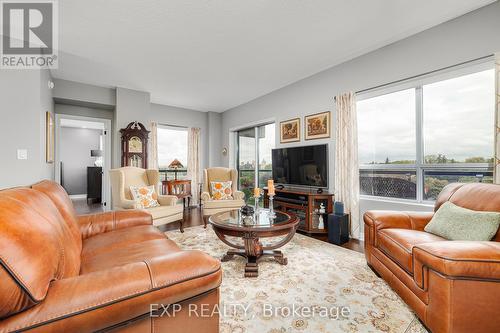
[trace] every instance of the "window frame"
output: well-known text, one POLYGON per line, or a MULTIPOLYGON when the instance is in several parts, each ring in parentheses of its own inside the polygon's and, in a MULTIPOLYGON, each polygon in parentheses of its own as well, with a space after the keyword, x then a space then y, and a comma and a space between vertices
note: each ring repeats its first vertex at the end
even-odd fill
MULTIPOLYGON (((488 70, 494 69, 494 62, 492 57, 475 61, 466 64, 455 66, 429 74, 391 84, 364 92, 357 95, 357 102, 364 100, 405 90, 411 89, 415 89, 415 97, 416 155, 416 160, 415 164, 359 164, 359 171, 366 171, 374 170, 387 171, 393 170, 412 171, 416 172, 416 199, 408 199, 366 195, 361 194, 359 198, 373 200, 390 201, 408 203, 415 203, 427 205, 433 204, 435 200, 428 200, 424 199, 425 176, 425 171, 457 171, 462 169, 475 170, 479 173, 493 171, 494 163, 460 163, 428 164, 424 163, 425 150, 424 145, 423 125, 424 121, 423 98, 423 86, 426 85, 488 70)), ((495 131, 492 127, 492 135, 495 131)))
MULTIPOLYGON (((162 129, 185 132, 187 133, 186 144, 186 151, 188 151, 189 147, 189 135, 188 130, 189 132, 189 127, 174 125, 166 124, 162 124, 158 123, 157 126, 157 130, 162 129)), ((160 163, 158 159, 158 168, 160 172, 160 174, 164 173, 165 180, 167 180, 169 171, 168 166, 168 165, 164 168, 160 167, 160 163)), ((187 161, 185 167, 184 165, 184 170, 180 171, 181 173, 185 172, 187 176, 187 168, 188 170, 187 161)), ((157 150, 159 150, 159 143, 158 139, 156 143, 157 145, 157 150)))
MULTIPOLYGON (((260 148, 259 147, 259 128, 267 125, 274 124, 275 128, 273 129, 276 131, 276 121, 270 121, 262 123, 241 128, 235 131, 236 147, 236 169, 238 173, 238 190, 240 190, 240 183, 239 179, 240 175, 240 147, 239 134, 240 132, 252 129, 254 130, 255 146, 255 158, 254 179, 254 183, 257 187, 259 183, 260 159, 259 161, 260 154, 259 153, 260 148)), ((248 171, 247 169, 243 171, 248 171)))

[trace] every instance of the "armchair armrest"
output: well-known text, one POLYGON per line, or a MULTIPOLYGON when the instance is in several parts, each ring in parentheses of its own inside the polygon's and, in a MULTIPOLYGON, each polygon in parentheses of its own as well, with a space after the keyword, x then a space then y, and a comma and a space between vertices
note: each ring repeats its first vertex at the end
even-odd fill
POLYGON ((139 206, 135 200, 124 199, 120 201, 120 207, 116 207, 116 208, 127 209, 138 209, 139 207, 139 206))
POLYGON ((161 206, 173 206, 177 204, 178 199, 179 198, 173 195, 158 195, 158 202, 159 202, 161 206))
POLYGON ((126 210, 124 211, 115 211, 97 214, 83 215, 78 216, 77 220, 83 240, 97 234, 103 233, 118 229, 142 225, 152 225, 152 216, 145 211, 139 210, 126 210))
POLYGON ((211 200, 210 194, 207 192, 202 192, 201 197, 202 202, 211 200))
POLYGON ((44 325, 47 331, 74 332, 92 332, 101 330, 136 317, 150 313, 151 304, 174 304, 216 288, 220 285, 221 279, 220 262, 199 251, 183 251, 161 256, 145 261, 132 263, 125 265, 61 280, 56 280, 51 283, 49 291, 44 301, 23 312, 22 316, 12 316, 2 321, 2 328, 8 332, 33 328, 44 325))
POLYGON ((235 191, 233 194, 234 199, 237 200, 243 200, 245 199, 245 195, 244 192, 240 191, 235 191))
POLYGON ((425 284, 426 278, 429 269, 446 276, 473 279, 482 279, 500 281, 500 243, 491 241, 442 241, 417 245, 413 249, 414 271, 414 278, 416 283, 422 288, 426 287, 425 284))

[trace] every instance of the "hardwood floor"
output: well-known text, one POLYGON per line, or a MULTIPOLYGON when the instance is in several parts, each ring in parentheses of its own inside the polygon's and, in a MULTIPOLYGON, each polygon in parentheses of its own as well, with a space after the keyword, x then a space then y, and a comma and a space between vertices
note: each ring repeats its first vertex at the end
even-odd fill
MULTIPOLYGON (((187 228, 200 225, 203 225, 203 219, 201 211, 198 207, 192 207, 185 210, 184 215, 184 223, 183 221, 184 228, 187 228)), ((364 253, 364 244, 362 241, 355 239, 351 239, 350 241, 340 246, 348 249, 362 253, 364 253)), ((159 227, 161 231, 178 230, 179 228, 179 223, 172 223, 159 227)), ((315 235, 314 238, 326 242, 328 242, 326 235, 315 235)), ((306 234, 306 236, 312 237, 311 236, 306 234)))

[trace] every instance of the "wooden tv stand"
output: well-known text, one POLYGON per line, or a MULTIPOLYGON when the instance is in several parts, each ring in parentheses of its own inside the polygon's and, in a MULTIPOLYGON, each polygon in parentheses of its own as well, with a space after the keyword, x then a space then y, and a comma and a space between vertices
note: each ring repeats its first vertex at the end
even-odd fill
MULTIPOLYGON (((300 220, 298 230, 310 234, 327 234, 328 232, 327 228, 328 222, 327 215, 333 212, 333 208, 334 194, 327 191, 319 193, 314 189, 294 189, 286 187, 282 189, 275 189, 274 205, 274 209, 286 212, 288 211, 295 214, 300 220), (322 202, 324 205, 327 213, 323 214, 324 229, 318 229, 319 217, 319 213, 317 212, 322 202)), ((268 190, 264 187, 264 207, 269 208, 269 203, 268 190)))

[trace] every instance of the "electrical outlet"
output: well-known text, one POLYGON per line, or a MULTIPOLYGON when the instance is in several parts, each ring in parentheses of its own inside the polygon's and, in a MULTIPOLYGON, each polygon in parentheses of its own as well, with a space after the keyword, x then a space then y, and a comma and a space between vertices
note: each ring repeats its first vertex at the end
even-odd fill
POLYGON ((26 149, 18 149, 17 152, 17 159, 20 160, 27 160, 28 158, 28 150, 26 149))

